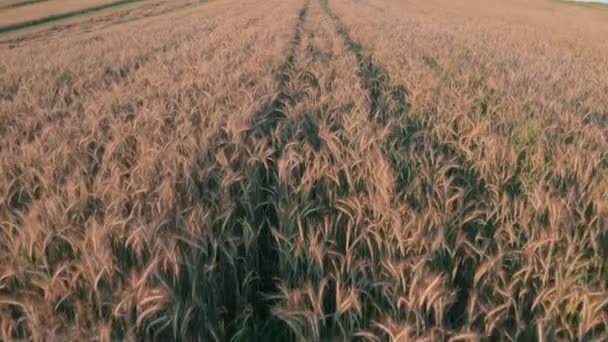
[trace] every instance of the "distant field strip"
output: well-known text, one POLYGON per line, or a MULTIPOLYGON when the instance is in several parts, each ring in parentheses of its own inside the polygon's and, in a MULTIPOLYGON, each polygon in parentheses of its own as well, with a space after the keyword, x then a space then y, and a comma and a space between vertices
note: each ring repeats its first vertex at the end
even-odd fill
POLYGON ((24 1, 0 6, 0 11, 3 10, 21 7, 37 3, 49 1, 50 0, 27 0, 29 1, 24 1))
POLYGON ((51 15, 44 17, 27 21, 0 27, 0 34, 19 30, 34 26, 71 18, 119 6, 134 3, 146 1, 147 0, 123 0, 101 5, 63 13, 51 15))
POLYGON ((78 19, 63 21, 55 25, 50 25, 25 32, 18 32, 15 34, 6 34, 7 40, 0 39, 0 45, 6 44, 13 48, 20 45, 28 44, 34 41, 50 39, 61 35, 70 34, 80 31, 102 30, 111 26, 133 22, 143 19, 160 16, 164 16, 170 13, 179 11, 188 7, 204 3, 187 1, 155 2, 151 1, 140 6, 122 7, 78 20, 78 19))

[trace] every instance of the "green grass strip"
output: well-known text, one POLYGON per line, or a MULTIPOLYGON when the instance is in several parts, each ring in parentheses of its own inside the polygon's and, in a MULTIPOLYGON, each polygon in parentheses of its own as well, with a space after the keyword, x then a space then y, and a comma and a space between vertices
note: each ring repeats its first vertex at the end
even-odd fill
POLYGON ((10 4, 0 7, 0 11, 3 10, 11 9, 25 6, 37 3, 49 1, 50 0, 28 0, 20 2, 11 4, 10 4))
POLYGON ((0 28, 0 34, 19 30, 34 26, 70 18, 99 11, 110 8, 122 5, 144 1, 147 0, 121 0, 114 2, 110 3, 93 7, 86 8, 70 12, 62 13, 48 16, 24 22, 8 25, 0 28))

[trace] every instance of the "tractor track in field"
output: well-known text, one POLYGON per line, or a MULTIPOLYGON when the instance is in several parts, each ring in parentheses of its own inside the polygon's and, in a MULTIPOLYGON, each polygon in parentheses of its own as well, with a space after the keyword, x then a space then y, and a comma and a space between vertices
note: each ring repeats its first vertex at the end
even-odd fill
POLYGON ((276 75, 276 81, 278 93, 272 100, 265 103, 253 115, 251 131, 247 132, 246 140, 252 143, 261 139, 267 139, 272 146, 273 152, 265 163, 260 163, 255 167, 254 176, 257 182, 250 195, 256 204, 253 215, 253 226, 257 228, 259 233, 256 243, 256 255, 259 279, 258 288, 259 295, 255 297, 253 305, 255 316, 263 322, 268 322, 274 301, 268 297, 277 293, 278 289, 276 282, 278 254, 276 242, 273 236, 272 229, 278 225, 278 216, 273 199, 274 190, 278 188, 278 178, 277 159, 281 156, 282 149, 273 138, 273 132, 280 121, 284 119, 284 112, 286 105, 290 100, 288 85, 297 68, 297 51, 301 45, 303 30, 308 15, 310 0, 306 0, 299 12, 297 21, 293 30, 293 35, 288 45, 285 60, 278 69, 276 75))
POLYGON ((388 72, 384 66, 373 61, 372 56, 365 54, 364 46, 352 38, 349 29, 329 7, 328 0, 321 0, 321 5, 325 13, 333 20, 338 34, 342 39, 346 47, 355 57, 359 66, 358 75, 364 88, 368 93, 370 104, 369 113, 368 117, 370 121, 387 124, 389 119, 396 118, 406 114, 409 110, 409 105, 407 97, 407 89, 405 86, 392 83, 388 72), (386 89, 390 89, 391 93, 388 96, 382 92, 386 89), (389 101, 393 102, 396 106, 389 106, 389 101))
MULTIPOLYGON (((396 177, 396 185, 397 193, 401 193, 407 188, 412 167, 417 167, 410 162, 404 166, 398 154, 417 154, 421 158, 428 157, 429 153, 442 155, 447 162, 453 162, 458 166, 450 168, 449 174, 454 180, 454 184, 466 189, 461 217, 484 207, 488 201, 489 191, 479 173, 455 148, 442 142, 434 136, 432 124, 428 122, 410 115, 410 107, 407 87, 392 80, 389 72, 385 66, 374 60, 372 56, 365 51, 365 47, 352 36, 349 28, 329 6, 329 0, 319 0, 327 16, 333 20, 337 32, 346 47, 355 57, 359 66, 358 75, 363 87, 368 93, 370 103, 368 118, 371 123, 390 126, 391 132, 384 144, 384 153, 396 177), (430 138, 419 137, 422 131, 430 132, 430 138)), ((473 289, 474 276, 478 261, 473 258, 461 257, 462 262, 456 265, 447 264, 443 251, 438 253, 436 260, 431 260, 431 267, 437 271, 448 274, 455 269, 459 270, 451 279, 452 286, 457 292, 456 301, 447 313, 446 318, 448 326, 456 327, 462 323, 462 314, 465 310, 470 296, 469 292, 473 289)), ((486 223, 472 222, 462 226, 453 225, 465 231, 467 238, 474 243, 480 235, 491 241, 496 224, 496 215, 484 218, 486 223)), ((415 200, 399 198, 405 200, 412 209, 416 210, 419 204, 415 200)))

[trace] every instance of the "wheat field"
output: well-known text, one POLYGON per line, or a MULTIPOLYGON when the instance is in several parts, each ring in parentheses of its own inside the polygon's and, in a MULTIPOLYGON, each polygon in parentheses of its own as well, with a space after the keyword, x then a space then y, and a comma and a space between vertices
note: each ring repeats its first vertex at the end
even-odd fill
MULTIPOLYGON (((608 10, 542 0, 483 1, 413 0, 150 0, 126 7, 0 36, 0 341, 595 341, 608 341, 608 92, 608 10)), ((52 0, 10 9, 34 15, 27 7, 51 6, 60 13, 59 1, 52 0)))

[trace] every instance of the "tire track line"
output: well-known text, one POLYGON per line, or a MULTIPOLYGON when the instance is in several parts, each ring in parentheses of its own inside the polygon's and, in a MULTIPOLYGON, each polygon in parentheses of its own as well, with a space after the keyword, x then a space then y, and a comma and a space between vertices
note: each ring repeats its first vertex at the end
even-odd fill
MULTIPOLYGON (((344 44, 356 58, 359 65, 358 75, 364 88, 368 92, 370 104, 368 119, 372 122, 391 127, 391 133, 387 138, 383 149, 396 177, 397 193, 403 193, 411 179, 411 167, 420 168, 420 162, 415 162, 435 154, 441 154, 447 157, 446 165, 452 162, 456 165, 449 168, 448 174, 453 180, 453 186, 465 189, 461 210, 458 219, 476 212, 484 212, 477 219, 462 225, 457 220, 449 225, 464 231, 467 238, 472 244, 476 244, 480 236, 490 245, 496 225, 496 213, 488 205, 489 191, 479 172, 453 147, 442 142, 434 133, 432 124, 409 115, 410 111, 407 86, 393 82, 386 67, 374 61, 371 55, 365 53, 363 45, 352 37, 349 28, 342 21, 339 16, 330 9, 328 0, 320 0, 325 13, 334 21, 337 33, 341 36, 344 44), (398 154, 412 154, 416 155, 412 161, 404 163, 398 154), (429 132, 430 139, 422 137, 418 134, 425 131, 429 132), (415 149, 407 149, 413 144, 415 149)), ((458 291, 456 301, 447 311, 445 323, 452 328, 463 324, 463 313, 468 305, 470 293, 473 289, 474 275, 479 260, 473 257, 468 257, 456 241, 451 241, 454 253, 460 254, 446 261, 443 254, 449 251, 439 250, 431 262, 431 266, 442 273, 450 274, 455 268, 459 270, 451 280, 451 286, 458 291)), ((408 203, 415 211, 421 203, 413 203, 411 199, 408 203)), ((478 247, 489 248, 483 245, 478 247)))
POLYGON ((279 188, 277 161, 282 152, 272 135, 279 122, 285 118, 284 112, 286 105, 290 100, 289 83, 296 72, 297 58, 297 51, 301 44, 304 25, 306 21, 311 0, 307 0, 299 12, 292 38, 288 46, 285 60, 276 73, 276 81, 279 92, 272 100, 262 105, 260 109, 253 115, 252 129, 247 133, 246 140, 252 146, 257 142, 265 139, 269 139, 273 152, 265 163, 258 163, 253 173, 256 183, 248 197, 255 206, 253 212, 253 226, 257 228, 259 233, 256 243, 256 256, 259 276, 258 293, 253 303, 255 315, 264 322, 268 322, 275 299, 268 299, 278 291, 276 280, 278 273, 278 259, 277 245, 271 230, 278 225, 278 216, 275 204, 275 190, 279 188))

